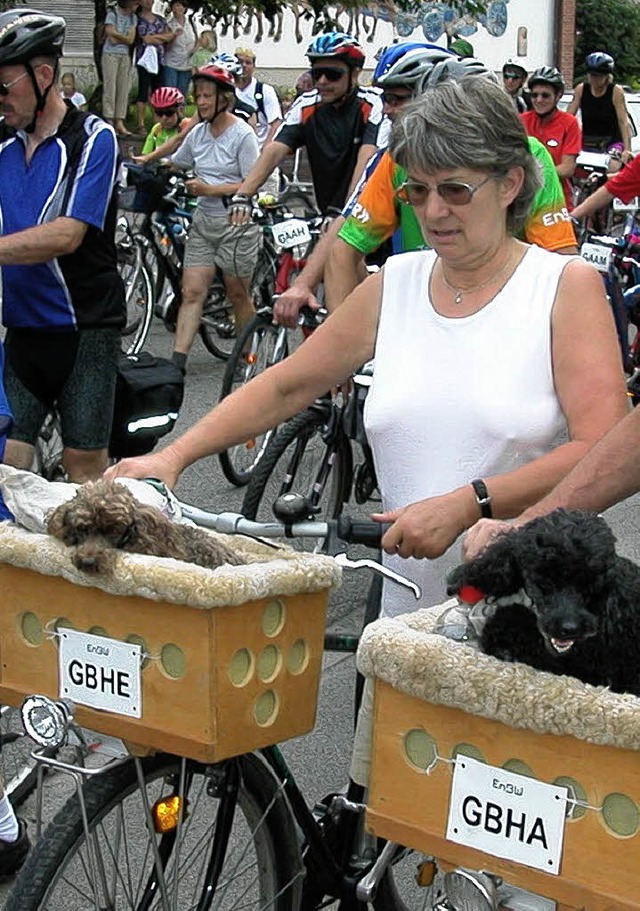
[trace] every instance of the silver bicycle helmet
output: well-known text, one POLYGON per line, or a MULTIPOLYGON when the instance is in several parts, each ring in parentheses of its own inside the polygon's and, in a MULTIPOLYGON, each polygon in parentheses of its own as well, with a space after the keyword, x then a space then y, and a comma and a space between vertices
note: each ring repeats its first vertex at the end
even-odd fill
POLYGON ((405 42, 383 49, 373 75, 373 84, 382 88, 388 88, 394 86, 404 86, 413 88, 419 84, 425 75, 438 61, 454 58, 453 54, 445 48, 432 44, 412 42, 405 42))
POLYGON ((417 88, 417 94, 421 94, 447 80, 459 81, 469 76, 482 76, 496 83, 499 82, 494 72, 486 67, 482 62, 474 58, 464 58, 450 57, 434 64, 429 71, 425 73, 420 84, 417 88))
POLYGON ((535 70, 528 79, 528 87, 531 88, 537 84, 547 84, 553 87, 558 94, 564 92, 565 85, 563 77, 557 68, 548 66, 544 66, 535 70))
POLYGON ((607 53, 598 51, 590 54, 585 58, 585 64, 588 72, 603 74, 612 74, 614 70, 615 64, 614 58, 607 53))
POLYGON ((66 28, 65 19, 30 8, 11 9, 0 14, 0 65, 24 64, 37 56, 60 56, 62 52, 66 28))

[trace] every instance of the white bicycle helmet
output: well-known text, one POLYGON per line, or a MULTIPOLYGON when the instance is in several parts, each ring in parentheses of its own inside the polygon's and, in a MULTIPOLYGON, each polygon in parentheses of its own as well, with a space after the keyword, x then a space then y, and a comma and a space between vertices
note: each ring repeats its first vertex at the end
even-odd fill
POLYGON ((373 76, 373 84, 381 88, 396 86, 416 87, 435 64, 443 60, 456 57, 451 52, 444 48, 433 44, 413 42, 406 42, 393 45, 383 49, 379 57, 373 76))
POLYGON ((236 55, 224 52, 220 52, 212 57, 210 62, 211 64, 225 69, 234 76, 242 76, 243 72, 243 69, 236 55))

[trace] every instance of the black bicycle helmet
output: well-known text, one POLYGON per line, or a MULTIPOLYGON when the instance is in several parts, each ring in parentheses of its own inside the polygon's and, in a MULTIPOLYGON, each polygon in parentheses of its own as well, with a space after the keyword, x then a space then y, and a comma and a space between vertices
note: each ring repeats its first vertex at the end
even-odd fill
POLYGON ((459 81, 469 76, 481 76, 497 83, 497 78, 494 72, 488 68, 480 61, 474 58, 463 58, 451 57, 435 63, 431 69, 424 74, 421 84, 417 88, 418 95, 430 89, 447 80, 459 81))
POLYGON ((544 66, 535 70, 528 79, 528 86, 530 89, 537 84, 547 84, 553 87, 556 92, 560 93, 564 92, 565 86, 564 80, 561 73, 556 67, 544 66))
POLYGON ((60 56, 62 52, 66 28, 65 19, 30 8, 11 9, 0 14, 0 65, 24 64, 37 56, 60 56))
POLYGON ((585 64, 588 72, 603 74, 612 74, 614 70, 615 64, 614 58, 607 53, 598 51, 590 54, 585 58, 585 64))

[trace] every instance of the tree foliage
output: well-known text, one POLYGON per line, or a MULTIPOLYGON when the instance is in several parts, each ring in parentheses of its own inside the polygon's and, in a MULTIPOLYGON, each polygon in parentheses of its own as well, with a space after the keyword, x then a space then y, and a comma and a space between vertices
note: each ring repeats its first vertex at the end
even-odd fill
POLYGON ((576 26, 575 69, 577 78, 585 74, 584 57, 594 51, 604 51, 612 56, 616 62, 616 79, 625 83, 640 76, 640 58, 637 51, 640 46, 640 6, 633 0, 576 0, 576 26))

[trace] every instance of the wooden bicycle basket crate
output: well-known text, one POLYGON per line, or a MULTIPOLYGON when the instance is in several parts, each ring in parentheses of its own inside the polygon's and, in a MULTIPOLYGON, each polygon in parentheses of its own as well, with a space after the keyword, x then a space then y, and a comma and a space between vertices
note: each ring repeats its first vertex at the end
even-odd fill
POLYGON ((174 560, 121 554, 114 572, 108 579, 89 577, 73 568, 67 548, 52 537, 27 532, 9 523, 0 523, 0 702, 19 706, 26 695, 37 694, 71 699, 78 722, 84 727, 120 738, 136 748, 160 750, 205 761, 216 761, 308 732, 314 727, 329 589, 339 581, 339 570, 333 559, 274 548, 241 537, 225 539, 245 556, 248 564, 211 570, 174 560))
POLYGON ((557 902, 557 911, 639 911, 640 895, 640 699, 584 684, 572 678, 538 672, 524 665, 502 662, 432 632, 443 606, 390 620, 379 620, 366 629, 357 658, 361 672, 375 679, 372 752, 367 818, 373 833, 436 857, 444 870, 457 866, 493 872, 512 885, 557 902), (509 839, 521 842, 514 850, 528 852, 532 843, 544 850, 551 841, 545 814, 551 784, 560 788, 559 841, 555 870, 551 858, 545 861, 552 872, 503 848, 509 839), (531 802, 527 796, 544 790, 542 802, 531 802), (472 782, 487 782, 476 789, 472 782))

